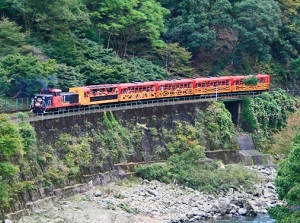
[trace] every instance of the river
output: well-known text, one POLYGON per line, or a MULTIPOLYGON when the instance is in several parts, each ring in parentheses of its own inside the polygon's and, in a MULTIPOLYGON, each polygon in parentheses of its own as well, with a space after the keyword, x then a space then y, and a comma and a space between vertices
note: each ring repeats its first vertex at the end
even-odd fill
POLYGON ((258 215, 257 217, 253 218, 247 217, 231 218, 219 220, 208 220, 197 222, 200 223, 274 223, 275 221, 268 216, 270 215, 258 215))

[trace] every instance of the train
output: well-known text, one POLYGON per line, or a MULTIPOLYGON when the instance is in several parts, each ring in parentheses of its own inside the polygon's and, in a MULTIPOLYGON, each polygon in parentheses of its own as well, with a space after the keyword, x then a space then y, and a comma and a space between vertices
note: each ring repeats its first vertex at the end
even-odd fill
POLYGON ((76 87, 71 87, 68 92, 64 92, 60 89, 44 89, 33 97, 31 103, 31 111, 34 113, 41 114, 58 111, 73 109, 77 109, 81 107, 85 107, 113 103, 120 103, 125 102, 165 98, 169 98, 198 95, 221 94, 239 92, 260 92, 269 90, 270 84, 270 75, 264 74, 258 74, 256 75, 239 75, 227 76, 209 77, 197 78, 175 79, 138 82, 127 83, 107 84, 92 85, 76 87), (255 77, 258 81, 253 85, 244 84, 246 78, 255 77))

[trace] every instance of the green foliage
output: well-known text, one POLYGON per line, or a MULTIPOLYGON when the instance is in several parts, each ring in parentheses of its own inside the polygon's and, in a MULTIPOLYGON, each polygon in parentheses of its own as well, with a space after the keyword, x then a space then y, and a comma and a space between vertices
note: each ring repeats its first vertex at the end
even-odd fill
POLYGON ((9 54, 20 52, 22 46, 25 45, 25 35, 19 31, 22 29, 14 22, 9 21, 9 19, 4 17, 0 20, 0 47, 1 51, 0 52, 0 58, 9 54))
MULTIPOLYGON (((300 182, 299 178, 300 168, 299 162, 300 154, 300 135, 296 135, 293 141, 293 145, 290 153, 287 158, 280 162, 275 180, 276 192, 278 193, 279 199, 284 200, 288 206, 299 206, 300 202, 300 182)), ((293 211, 284 206, 277 206, 269 211, 271 217, 276 219, 276 222, 282 223, 295 222, 299 222, 300 218, 300 210, 295 210, 293 211)))
POLYGON ((226 109, 224 104, 219 102, 213 102, 207 109, 205 112, 205 117, 203 123, 205 127, 204 131, 207 139, 207 146, 206 146, 209 150, 230 149, 237 149, 237 145, 235 141, 234 124, 233 125, 230 112, 226 109))
POLYGON ((5 70, 6 75, 6 79, 10 80, 9 85, 5 87, 10 89, 6 91, 6 94, 11 95, 17 96, 20 94, 24 96, 31 96, 33 93, 38 92, 43 85, 48 82, 49 75, 55 72, 55 66, 53 65, 54 61, 50 60, 45 62, 40 62, 37 57, 29 55, 27 56, 23 56, 19 54, 11 54, 1 59, 0 62, 0 67, 5 70))
POLYGON ((67 169, 67 173, 71 176, 78 176, 80 173, 80 169, 83 167, 88 167, 89 165, 92 154, 91 155, 91 150, 89 140, 91 139, 87 136, 79 137, 73 137, 68 134, 62 134, 59 139, 58 144, 57 146, 63 151, 64 157, 63 161, 67 169))
POLYGON ((82 86, 84 85, 84 81, 83 79, 84 77, 82 73, 81 74, 78 67, 76 67, 68 66, 64 64, 58 64, 58 68, 57 75, 59 87, 61 89, 64 91, 68 91, 70 87, 78 86, 82 86))
POLYGON ((290 61, 289 67, 290 71, 290 75, 287 80, 289 84, 293 84, 292 87, 297 86, 299 86, 300 80, 300 57, 299 57, 295 59, 290 61))
POLYGON ((52 0, 48 1, 46 5, 44 1, 34 0, 21 2, 17 1, 6 0, 5 8, 8 14, 13 17, 17 20, 22 20, 24 28, 29 35, 37 34, 41 38, 48 40, 54 40, 63 36, 67 35, 73 31, 73 32, 86 30, 90 23, 90 21, 84 5, 81 0, 70 0, 66 1, 52 0))
POLYGON ((1 67, 1 64, 0 66, 0 86, 1 84, 0 92, 0 96, 4 95, 9 89, 10 87, 10 81, 11 81, 8 77, 9 72, 1 67))
POLYGON ((164 17, 169 11, 162 7, 156 0, 105 0, 99 3, 97 2, 91 2, 91 4, 95 10, 90 13, 96 25, 100 30, 100 31, 105 33, 105 36, 107 48, 113 48, 121 57, 126 57, 131 43, 138 44, 140 41, 149 42, 154 46, 161 45, 160 35, 164 30, 164 17))
POLYGON ((283 160, 279 165, 276 178, 275 180, 276 190, 280 199, 285 200, 288 204, 293 205, 299 205, 300 203, 299 190, 300 186, 300 182, 298 177, 297 177, 300 171, 299 159, 300 155, 300 135, 297 135, 294 140, 293 143, 292 150, 289 155, 287 159, 283 160))
POLYGON ((198 132, 195 127, 188 123, 183 121, 181 122, 178 121, 174 123, 175 125, 175 132, 173 132, 173 137, 172 135, 169 139, 169 143, 167 144, 167 148, 170 153, 170 154, 179 153, 179 154, 190 149, 201 149, 201 142, 199 137, 198 136, 198 132))
POLYGON ((119 162, 126 161, 129 156, 133 153, 134 149, 130 136, 130 130, 122 126, 114 117, 112 113, 113 112, 110 112, 108 117, 105 112, 103 118, 104 125, 105 125, 107 129, 103 135, 103 143, 102 145, 109 150, 109 155, 114 162, 119 162))
POLYGON ((142 59, 135 58, 128 61, 122 59, 113 53, 112 51, 103 49, 100 45, 93 46, 100 51, 95 52, 91 50, 91 55, 88 54, 90 59, 84 62, 80 67, 81 73, 83 73, 86 80, 86 84, 113 83, 121 82, 142 81, 162 79, 166 78, 168 75, 163 69, 156 65, 146 60, 142 59))
POLYGON ((145 81, 163 79, 167 79, 169 76, 166 71, 162 68, 156 65, 151 62, 144 59, 138 58, 134 58, 129 61, 128 67, 130 71, 128 75, 128 82, 135 81, 145 81))
POLYGON ((276 219, 276 222, 279 223, 298 223, 300 218, 300 211, 293 211, 288 208, 278 205, 274 207, 269 209, 268 211, 271 218, 276 219))
POLYGON ((13 163, 14 158, 22 157, 23 153, 23 149, 24 147, 22 143, 22 138, 19 132, 18 126, 10 121, 8 116, 0 114, 0 154, 1 152, 0 161, 0 202, 0 209, 2 210, 8 205, 9 201, 12 196, 11 192, 12 192, 13 188, 11 187, 14 181, 14 176, 19 170, 18 166, 13 163))
POLYGON ((278 35, 278 29, 281 25, 280 14, 280 7, 277 1, 261 0, 247 0, 238 2, 234 6, 234 11, 236 18, 236 24, 234 27, 238 32, 239 43, 237 47, 237 54, 243 55, 243 53, 251 55, 262 60, 267 60, 271 58, 270 53, 270 46, 272 42, 278 35), (264 25, 268 23, 268 26, 264 25))
POLYGON ((143 165, 137 168, 136 173, 136 175, 145 179, 152 180, 160 180, 161 182, 170 183, 170 182, 172 178, 170 171, 170 167, 165 163, 158 163, 154 164, 148 165, 143 165))
POLYGON ((183 47, 188 49, 194 53, 197 53, 201 47, 210 50, 216 46, 217 35, 216 31, 219 27, 231 25, 232 22, 232 18, 230 14, 232 10, 232 7, 229 0, 213 1, 206 1, 198 0, 190 2, 189 0, 177 1, 166 0, 163 5, 171 10, 171 17, 168 18, 167 23, 168 32, 166 34, 167 40, 171 42, 177 42, 183 47))
POLYGON ((86 79, 86 83, 87 85, 98 84, 111 83, 115 83, 118 81, 123 82, 127 82, 128 78, 129 71, 125 64, 124 64, 120 58, 114 58, 109 64, 105 63, 95 60, 90 60, 85 63, 81 68, 81 70, 84 70, 86 79))
POLYGON ((178 43, 173 43, 175 44, 167 44, 163 47, 159 48, 156 50, 157 52, 164 64, 165 70, 166 70, 173 75, 171 76, 176 76, 191 77, 192 73, 192 69, 189 66, 190 60, 192 56, 190 52, 189 52, 184 48, 180 47, 178 43))
POLYGON ((243 78, 243 83, 248 86, 256 86, 258 82, 258 79, 254 76, 250 77, 248 77, 244 79, 243 78))
POLYGON ((258 122, 256 117, 254 114, 252 109, 253 99, 247 98, 243 100, 243 108, 241 112, 241 116, 240 120, 242 128, 246 131, 249 132, 253 133, 258 127, 258 122))
POLYGON ((118 207, 127 212, 133 214, 137 214, 140 212, 135 208, 130 207, 128 204, 126 204, 121 203, 117 205, 118 207))
POLYGON ((137 167, 136 172, 138 176, 150 180, 158 180, 162 182, 171 182, 175 181, 181 185, 187 186, 196 189, 205 191, 209 193, 216 193, 227 190, 231 187, 240 187, 241 184, 245 189, 250 189, 254 183, 260 181, 260 177, 254 172, 249 171, 240 165, 231 165, 224 168, 219 168, 224 165, 219 162, 209 163, 204 163, 200 162, 205 156, 202 150, 196 149, 191 149, 180 154, 175 154, 171 156, 167 163, 150 165, 137 167))
POLYGON ((257 97, 244 100, 244 105, 241 114, 241 125, 243 129, 249 132, 255 133, 253 136, 256 142, 257 148, 261 150, 266 150, 270 143, 271 133, 276 132, 282 129, 286 126, 288 113, 296 110, 297 103, 295 99, 288 95, 283 90, 279 89, 271 94, 267 93, 263 93, 257 97))

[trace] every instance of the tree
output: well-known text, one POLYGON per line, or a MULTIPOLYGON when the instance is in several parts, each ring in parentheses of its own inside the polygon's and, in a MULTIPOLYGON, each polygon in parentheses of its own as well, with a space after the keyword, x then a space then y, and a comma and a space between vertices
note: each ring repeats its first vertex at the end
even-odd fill
POLYGON ((128 76, 128 80, 131 81, 144 81, 168 79, 169 75, 162 67, 158 66, 147 60, 139 58, 133 58, 129 61, 128 66, 129 71, 130 69, 128 76))
POLYGON ((57 77, 58 79, 58 87, 64 91, 69 91, 67 90, 71 87, 78 86, 82 86, 84 83, 83 76, 84 75, 79 72, 79 68, 78 67, 74 67, 68 66, 64 64, 59 64, 58 67, 57 77))
POLYGON ((295 223, 300 221, 300 212, 298 208, 296 211, 292 211, 289 206, 300 206, 300 165, 299 161, 300 157, 300 136, 298 133, 293 141, 292 149, 288 157, 282 161, 279 165, 276 176, 275 181, 276 190, 280 199, 285 201, 287 204, 287 206, 278 206, 270 210, 269 212, 272 218, 275 218, 277 223, 295 223))
POLYGON ((239 39, 236 51, 237 57, 241 57, 247 59, 247 55, 251 55, 251 59, 250 64, 257 58, 260 60, 268 60, 271 58, 270 53, 270 45, 275 39, 278 35, 278 29, 281 24, 280 16, 281 12, 278 2, 273 0, 247 0, 238 2, 234 6, 234 11, 236 18, 236 23, 237 23, 234 27, 238 34, 238 39, 239 39))
POLYGON ((104 63, 101 61, 93 60, 89 60, 82 66, 81 67, 81 71, 83 72, 84 76, 86 79, 86 84, 88 85, 99 84, 123 82, 128 82, 128 77, 129 71, 124 62, 123 64, 120 58, 116 59, 110 63, 104 63))
POLYGON ((283 10, 283 13, 286 15, 293 14, 291 15, 298 14, 298 10, 300 7, 300 1, 298 0, 278 0, 279 4, 280 3, 283 10))
POLYGON ((10 79, 8 77, 8 72, 0 66, 0 87, 1 85, 0 92, 0 96, 4 95, 9 88, 10 84, 10 79))
POLYGON ((192 56, 190 52, 189 52, 184 48, 180 47, 178 43, 173 43, 175 44, 166 44, 165 47, 161 47, 156 50, 160 57, 164 63, 165 67, 165 70, 172 74, 173 76, 177 76, 190 77, 192 73, 192 69, 193 68, 189 67, 190 60, 192 56))
POLYGON ((10 0, 5 0, 6 4, 4 4, 3 8, 8 15, 12 17, 16 20, 22 21, 25 29, 29 36, 33 34, 38 34, 40 39, 41 38, 47 41, 52 40, 56 40, 62 36, 67 35, 77 30, 86 30, 90 24, 89 17, 86 11, 85 5, 83 4, 82 0, 62 0, 64 1, 56 0, 41 1, 39 0, 22 0, 18 1, 10 0))
POLYGON ((288 83, 292 83, 299 87, 300 85, 300 57, 296 58, 298 59, 291 60, 290 64, 289 65, 290 72, 290 76, 287 80, 288 83))
POLYGON ((19 31, 22 29, 14 22, 9 21, 9 19, 4 17, 0 20, 0 58, 9 54, 11 54, 16 53, 20 51, 22 46, 25 45, 25 35, 19 31))
POLYGON ((201 47, 207 50, 211 50, 215 47, 219 30, 230 26, 232 22, 232 18, 230 14, 232 9, 231 3, 227 0, 212 1, 214 0, 196 0, 192 1, 188 0, 177 1, 167 0, 162 5, 171 9, 171 17, 167 20, 166 24, 168 31, 166 35, 166 39, 171 42, 178 42, 182 46, 195 54, 198 52, 201 47))
POLYGON ((55 64, 54 66, 55 61, 51 60, 44 62, 39 62, 38 58, 30 55, 25 56, 18 54, 10 54, 2 59, 0 62, 0 67, 5 70, 6 77, 10 82, 9 89, 6 94, 17 97, 18 95, 29 96, 34 93, 39 91, 41 87, 46 87, 48 84, 48 78, 50 75, 55 73, 55 64))
POLYGON ((165 31, 164 26, 164 17, 168 12, 168 10, 162 7, 157 1, 153 0, 104 0, 102 1, 96 1, 90 4, 89 8, 92 9, 91 15, 98 28, 100 33, 105 36, 107 48, 112 48, 122 57, 126 57, 131 43, 136 44, 146 41, 153 46, 159 46, 163 43, 160 39, 161 33, 165 31))

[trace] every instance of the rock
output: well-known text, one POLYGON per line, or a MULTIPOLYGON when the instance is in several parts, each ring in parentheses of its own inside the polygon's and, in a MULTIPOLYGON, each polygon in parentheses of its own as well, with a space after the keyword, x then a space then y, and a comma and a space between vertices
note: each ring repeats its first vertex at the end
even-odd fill
POLYGON ((276 189, 273 183, 269 182, 268 182, 266 186, 268 188, 276 190, 274 189, 276 189))
POLYGON ((246 215, 247 211, 245 208, 240 208, 238 211, 239 215, 246 215))
POLYGON ((263 194, 264 198, 267 198, 272 197, 273 194, 272 194, 268 188, 264 188, 266 189, 263 189, 263 194))
POLYGON ((100 191, 98 190, 96 191, 92 194, 96 197, 101 197, 102 195, 100 191))
POLYGON ((148 190, 148 193, 155 196, 158 196, 159 194, 157 190, 148 190))

